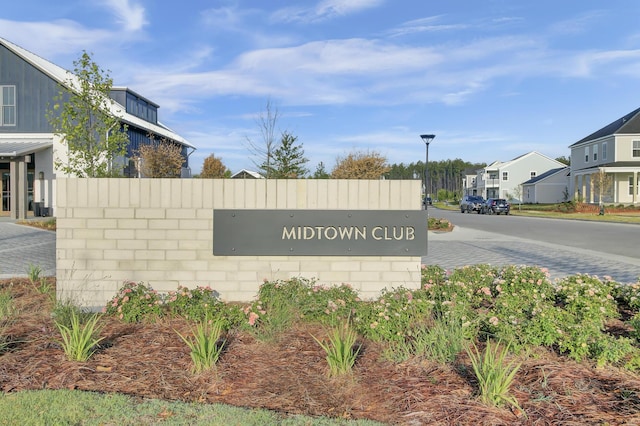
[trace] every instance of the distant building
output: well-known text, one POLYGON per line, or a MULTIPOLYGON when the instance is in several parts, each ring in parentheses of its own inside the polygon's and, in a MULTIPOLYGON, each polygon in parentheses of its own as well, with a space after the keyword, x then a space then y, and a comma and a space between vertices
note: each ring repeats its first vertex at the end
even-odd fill
POLYGON ((492 198, 503 198, 508 199, 513 198, 522 199, 522 184, 553 169, 565 166, 557 161, 535 151, 533 151, 505 162, 496 161, 483 168, 478 170, 476 177, 475 192, 470 192, 470 194, 482 195, 485 199, 492 198))
MULTIPOLYGON (((55 178, 63 174, 54 167, 54 155, 64 156, 67 148, 54 133, 46 117, 46 113, 54 104, 61 87, 67 87, 68 80, 76 78, 72 73, 0 37, 0 174, 2 178, 2 198, 0 206, 0 214, 9 214, 14 218, 25 218, 29 212, 37 210, 39 214, 55 215, 55 178)), ((113 87, 111 94, 112 103, 109 112, 120 119, 121 123, 127 125, 129 141, 126 157, 121 159, 126 177, 137 177, 137 170, 131 159, 140 146, 150 143, 151 139, 169 141, 181 146, 184 159, 182 177, 190 176, 189 155, 196 149, 193 145, 158 121, 158 105, 126 87, 113 87)))
POLYGON ((264 177, 257 172, 244 169, 242 169, 236 173, 231 176, 232 179, 264 179, 264 177))

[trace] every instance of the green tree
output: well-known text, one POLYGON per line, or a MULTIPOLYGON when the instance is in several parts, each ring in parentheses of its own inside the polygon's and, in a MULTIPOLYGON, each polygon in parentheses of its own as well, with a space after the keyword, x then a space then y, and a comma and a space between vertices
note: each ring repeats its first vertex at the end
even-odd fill
POLYGON ((314 180, 315 179, 328 179, 332 176, 326 171, 324 163, 322 161, 320 162, 319 162, 313 175, 314 180))
POLYGON ((330 176, 336 179, 379 179, 390 170, 385 157, 374 151, 370 152, 358 151, 354 151, 343 157, 338 157, 336 164, 330 176))
POLYGON ((555 159, 555 160, 564 164, 568 166, 570 166, 570 162, 571 164, 570 158, 568 158, 565 156, 561 156, 555 159))
POLYGON ((54 106, 47 113, 47 118, 55 133, 67 148, 66 152, 54 159, 56 167, 67 175, 81 177, 117 177, 123 175, 124 159, 128 143, 127 126, 122 124, 118 118, 112 114, 111 109, 114 103, 109 97, 113 82, 107 71, 102 70, 92 59, 91 55, 84 51, 80 58, 74 62, 74 74, 62 85, 58 94, 54 99, 54 106))
POLYGON ((273 152, 273 156, 270 163, 263 163, 260 168, 268 178, 289 179, 303 178, 309 171, 304 165, 309 161, 304 155, 304 151, 301 144, 297 144, 297 137, 287 132, 283 132, 281 139, 280 144, 273 152))

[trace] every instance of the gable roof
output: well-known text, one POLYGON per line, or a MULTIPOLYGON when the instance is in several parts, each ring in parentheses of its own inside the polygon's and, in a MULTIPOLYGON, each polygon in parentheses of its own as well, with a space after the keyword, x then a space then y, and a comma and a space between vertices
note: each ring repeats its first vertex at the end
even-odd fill
POLYGON ((257 172, 248 170, 246 169, 242 169, 231 176, 232 179, 245 178, 264 179, 264 177, 257 172))
POLYGON ((635 110, 609 124, 586 137, 571 145, 568 147, 571 147, 590 141, 617 134, 640 134, 640 108, 635 110))
MULTIPOLYGON (((79 80, 75 74, 35 54, 0 37, 0 45, 4 46, 12 52, 48 76, 61 85, 68 89, 77 91, 80 86, 79 80)), ((159 122, 156 124, 143 120, 127 112, 125 106, 120 105, 112 99, 109 99, 109 113, 120 119, 123 123, 137 127, 167 138, 190 148, 196 148, 181 136, 159 122)), ((116 89, 122 90, 122 87, 116 85, 116 89)))
POLYGON ((532 184, 545 179, 558 173, 559 173, 565 170, 568 174, 570 170, 570 167, 566 166, 567 167, 561 167, 552 169, 540 175, 523 182, 523 185, 528 184, 532 184))
POLYGON ((535 155, 557 163, 559 165, 563 164, 562 163, 536 151, 530 151, 530 152, 520 155, 508 161, 504 162, 496 161, 491 164, 480 170, 488 170, 501 169, 505 167, 509 167, 521 159, 535 155))

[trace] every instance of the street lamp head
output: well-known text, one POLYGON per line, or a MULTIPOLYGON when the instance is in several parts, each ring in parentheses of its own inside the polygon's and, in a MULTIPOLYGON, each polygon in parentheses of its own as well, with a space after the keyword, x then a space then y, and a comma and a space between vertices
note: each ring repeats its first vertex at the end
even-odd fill
POLYGON ((422 134, 420 136, 424 142, 428 145, 435 137, 435 135, 433 134, 422 134))

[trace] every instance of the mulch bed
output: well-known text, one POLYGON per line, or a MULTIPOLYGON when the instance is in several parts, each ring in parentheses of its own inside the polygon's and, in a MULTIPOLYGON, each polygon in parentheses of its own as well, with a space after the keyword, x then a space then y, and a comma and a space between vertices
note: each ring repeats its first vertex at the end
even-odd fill
POLYGON ((587 363, 575 363, 550 351, 539 350, 524 360, 512 391, 526 414, 504 408, 483 406, 476 398, 477 388, 468 359, 462 353, 453 365, 443 365, 419 359, 398 363, 386 362, 378 345, 364 341, 363 351, 350 378, 332 379, 328 377, 324 352, 310 335, 323 336, 325 329, 303 325, 284 333, 274 342, 260 342, 251 333, 235 332, 228 336, 228 342, 216 370, 196 375, 190 373, 191 363, 188 349, 175 332, 188 333, 190 325, 183 319, 165 319, 149 324, 124 324, 112 318, 105 318, 101 335, 106 337, 97 353, 86 363, 67 361, 57 340, 59 335, 50 315, 52 303, 46 295, 38 294, 26 280, 0 280, 0 288, 11 288, 19 306, 18 318, 7 325, 4 333, 9 349, 0 355, 0 388, 4 393, 32 389, 73 389, 102 392, 116 392, 137 397, 265 408, 280 412, 351 419, 366 418, 390 424, 423 425, 589 425, 593 424, 624 425, 640 424, 640 376, 614 368, 598 368, 587 363))

